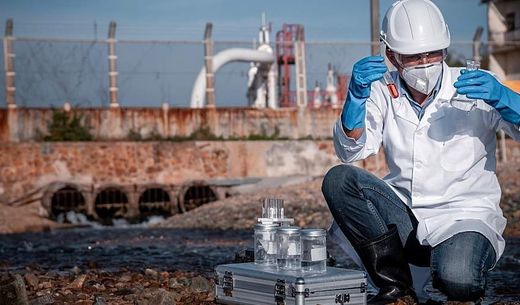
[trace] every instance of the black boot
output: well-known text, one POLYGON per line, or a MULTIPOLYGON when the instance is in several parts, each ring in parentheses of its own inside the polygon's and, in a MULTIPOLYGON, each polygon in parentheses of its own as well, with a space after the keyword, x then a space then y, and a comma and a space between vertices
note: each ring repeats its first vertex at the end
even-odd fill
POLYGON ((368 304, 385 304, 394 302, 398 299, 407 297, 417 303, 417 298, 412 285, 412 278, 408 263, 405 259, 404 254, 403 247, 397 231, 397 227, 394 224, 388 225, 389 231, 374 239, 358 244, 356 249, 367 271, 374 283, 379 289, 379 293, 368 301, 368 304))

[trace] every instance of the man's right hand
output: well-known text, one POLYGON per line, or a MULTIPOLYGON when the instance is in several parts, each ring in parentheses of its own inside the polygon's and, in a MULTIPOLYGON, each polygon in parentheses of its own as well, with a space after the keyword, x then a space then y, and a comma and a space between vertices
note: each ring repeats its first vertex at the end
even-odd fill
POLYGON ((379 56, 370 56, 362 59, 354 65, 346 99, 342 113, 341 118, 344 129, 348 131, 352 131, 355 129, 363 128, 365 123, 366 101, 370 95, 370 89, 372 82, 381 79, 387 70, 383 57, 379 56))

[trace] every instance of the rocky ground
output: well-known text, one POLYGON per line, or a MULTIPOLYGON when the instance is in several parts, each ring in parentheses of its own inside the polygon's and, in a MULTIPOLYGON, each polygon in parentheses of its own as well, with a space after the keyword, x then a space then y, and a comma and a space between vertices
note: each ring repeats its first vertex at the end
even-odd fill
POLYGON ((123 271, 116 273, 110 273, 93 269, 84 273, 78 270, 72 270, 68 272, 46 272, 42 270, 27 268, 25 274, 12 277, 4 275, 0 283, 0 304, 11 305, 40 305, 51 304, 104 305, 108 304, 119 305, 149 305, 214 304, 214 284, 213 280, 194 273, 178 272, 159 272, 152 269, 147 269, 142 273, 123 271), (25 285, 25 290, 22 294, 19 288, 25 285), (9 298, 9 291, 14 291, 9 298))
MULTIPOLYGON (((194 273, 182 272, 159 272, 152 269, 146 269, 143 273, 125 271, 110 273, 93 269, 84 273, 78 270, 72 270, 68 272, 46 272, 42 270, 28 268, 23 275, 17 274, 13 276, 4 274, 0 278, 0 305, 46 305, 50 304, 65 305, 165 305, 213 305, 215 296, 214 291, 215 284, 212 278, 194 273)), ((410 305, 415 303, 410 299, 406 298, 390 304, 396 305, 410 305)), ((520 301, 514 302, 497 302, 492 305, 519 305, 520 301)), ((454 302, 446 302, 447 305, 468 305, 474 303, 454 302)), ((441 304, 432 302, 425 304, 434 305, 441 304)))

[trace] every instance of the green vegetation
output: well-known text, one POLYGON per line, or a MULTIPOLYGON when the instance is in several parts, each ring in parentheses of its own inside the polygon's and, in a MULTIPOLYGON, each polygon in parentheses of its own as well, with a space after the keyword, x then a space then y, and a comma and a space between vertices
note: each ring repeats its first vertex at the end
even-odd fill
POLYGON ((187 140, 223 140, 223 136, 217 136, 211 131, 209 127, 205 126, 196 130, 190 135, 189 135, 187 140))
MULTIPOLYGON (((236 136, 232 135, 227 137, 215 135, 208 126, 204 126, 197 129, 187 136, 175 136, 164 138, 155 131, 147 136, 143 136, 136 130, 130 130, 126 136, 126 140, 131 141, 170 141, 174 142, 193 141, 266 141, 287 140, 290 138, 280 136, 280 129, 276 126, 271 134, 268 133, 266 128, 263 124, 260 128, 260 133, 253 133, 246 136, 236 136)), ((47 132, 43 132, 40 130, 36 130, 36 138, 42 141, 92 141, 93 137, 86 126, 81 125, 82 117, 73 112, 66 112, 62 110, 53 110, 51 121, 48 123, 47 132)), ((310 135, 297 140, 316 140, 310 135)))
POLYGON ((178 136, 170 137, 164 140, 180 142, 181 141, 245 141, 264 141, 281 140, 285 140, 289 138, 284 137, 280 137, 280 130, 276 126, 274 131, 270 136, 267 132, 264 126, 262 126, 260 134, 251 134, 247 136, 243 136, 239 137, 235 136, 224 137, 215 135, 210 129, 210 128, 206 126, 198 129, 193 132, 188 136, 178 136))
POLYGON ((247 138, 246 136, 246 140, 252 140, 250 141, 261 140, 265 141, 268 140, 283 140, 288 138, 282 137, 280 137, 280 131, 278 127, 279 126, 275 126, 275 129, 273 133, 274 134, 268 135, 266 130, 264 126, 262 124, 261 129, 261 133, 259 134, 250 134, 247 138))
POLYGON ((133 129, 131 130, 130 130, 127 136, 127 140, 130 141, 159 141, 163 140, 162 136, 155 131, 154 131, 149 135, 147 137, 143 137, 140 133, 133 130, 133 129))
POLYGON ((43 141, 91 141, 93 138, 86 127, 81 125, 81 117, 72 112, 68 112, 53 109, 52 118, 47 127, 47 133, 44 133, 39 130, 36 132, 43 141))
POLYGON ((213 133, 212 132, 209 127, 205 126, 198 129, 193 132, 188 136, 175 136, 169 137, 163 140, 176 142, 189 141, 221 141, 226 140, 221 136, 217 136, 213 133))
MULTIPOLYGON (((126 138, 129 141, 169 141, 173 142, 196 141, 265 141, 288 140, 290 138, 280 136, 280 130, 276 125, 272 134, 268 134, 266 128, 262 125, 260 133, 253 133, 246 136, 234 136, 234 135, 227 137, 215 135, 207 125, 193 131, 189 136, 172 136, 165 138, 155 132, 154 132, 148 136, 144 137, 138 132, 134 130, 130 130, 126 138)), ((310 135, 303 137, 295 140, 332 140, 332 137, 321 139, 315 139, 310 135)))

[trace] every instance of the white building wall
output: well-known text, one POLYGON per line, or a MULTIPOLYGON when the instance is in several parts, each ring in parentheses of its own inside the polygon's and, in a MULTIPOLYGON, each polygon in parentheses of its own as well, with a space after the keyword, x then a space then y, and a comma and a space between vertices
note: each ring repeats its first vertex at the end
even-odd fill
POLYGON ((488 20, 489 40, 491 47, 490 61, 489 65, 491 71, 495 73, 500 80, 520 80, 520 53, 520 0, 497 0, 488 2, 488 20), (514 19, 515 29, 511 31, 507 29, 506 18, 510 13, 514 13, 514 19))

